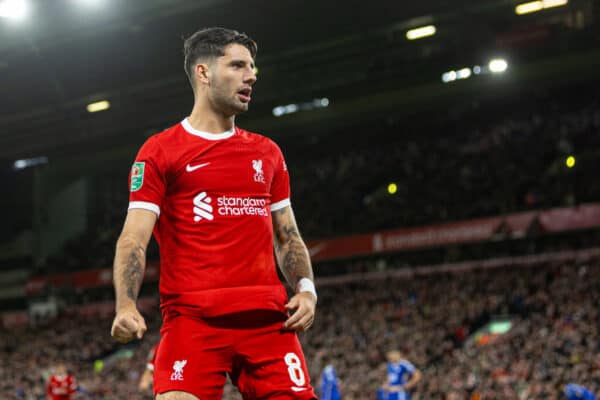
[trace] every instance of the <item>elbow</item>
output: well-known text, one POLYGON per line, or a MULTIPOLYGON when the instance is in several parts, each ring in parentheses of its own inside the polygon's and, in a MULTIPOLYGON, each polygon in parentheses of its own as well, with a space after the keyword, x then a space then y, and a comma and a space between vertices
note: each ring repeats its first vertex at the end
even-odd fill
POLYGON ((415 383, 417 383, 422 379, 422 375, 421 371, 417 370, 415 374, 415 383))
POLYGON ((122 233, 117 241, 116 246, 117 251, 122 250, 144 248, 141 240, 134 235, 125 233, 122 233))

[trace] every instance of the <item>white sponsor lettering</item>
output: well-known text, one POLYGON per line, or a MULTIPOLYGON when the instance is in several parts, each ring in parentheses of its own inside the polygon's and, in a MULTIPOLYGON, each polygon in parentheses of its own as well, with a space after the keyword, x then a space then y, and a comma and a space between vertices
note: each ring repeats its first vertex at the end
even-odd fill
POLYGON ((266 208, 267 203, 265 199, 259 199, 248 197, 243 198, 239 197, 234 197, 222 196, 217 199, 218 214, 225 216, 234 216, 255 215, 267 217, 268 216, 268 212, 266 208))
POLYGON ((218 215, 225 216, 257 216, 268 217, 269 213, 267 207, 267 201, 264 199, 248 197, 237 197, 221 196, 217 198, 215 207, 213 208, 212 198, 208 196, 207 192, 202 192, 194 197, 193 203, 194 221, 198 222, 204 219, 213 221, 215 208, 218 215))

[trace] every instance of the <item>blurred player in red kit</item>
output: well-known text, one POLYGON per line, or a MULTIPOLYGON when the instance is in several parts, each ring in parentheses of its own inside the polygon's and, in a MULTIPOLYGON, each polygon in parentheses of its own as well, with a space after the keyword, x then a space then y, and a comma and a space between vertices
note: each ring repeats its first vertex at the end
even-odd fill
POLYGON ((78 387, 75 378, 68 373, 65 363, 58 363, 54 370, 54 374, 50 376, 47 386, 47 400, 68 400, 73 399, 78 387))
POLYGON ((139 381, 138 388, 140 392, 146 392, 152 387, 153 383, 153 378, 154 366, 157 348, 159 344, 155 344, 152 348, 148 354, 146 361, 146 365, 144 370, 141 376, 139 381))
POLYGON ((154 392, 159 400, 221 400, 227 374, 245 399, 316 399, 296 332, 307 330, 313 323, 317 299, 308 251, 300 235, 291 206, 289 176, 281 149, 268 138, 239 128, 234 122, 236 115, 247 110, 256 76, 255 69, 256 43, 244 34, 221 28, 208 28, 195 33, 184 42, 185 70, 194 91, 195 102, 191 114, 181 122, 147 140, 138 153, 130 174, 130 197, 129 210, 117 245, 114 266, 116 313, 111 332, 116 340, 123 342, 142 337, 146 329, 145 322, 136 305, 146 263, 145 253, 152 231, 159 245, 161 262, 160 291, 163 322, 160 345, 155 357, 154 392), (284 287, 277 274, 274 252, 283 275, 296 292, 289 301, 284 287))

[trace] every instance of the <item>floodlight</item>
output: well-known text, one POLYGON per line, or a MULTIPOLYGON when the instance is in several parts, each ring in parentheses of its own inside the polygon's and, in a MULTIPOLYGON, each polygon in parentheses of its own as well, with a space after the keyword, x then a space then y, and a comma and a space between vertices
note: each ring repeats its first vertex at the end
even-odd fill
POLYGON ((20 20, 24 19, 27 13, 28 9, 26 2, 23 0, 0 0, 0 17, 8 18, 9 19, 20 20))
POLYGON ((430 25, 426 26, 420 27, 407 31, 406 36, 408 40, 413 40, 420 39, 425 37, 432 36, 436 33, 436 27, 433 25, 430 25))

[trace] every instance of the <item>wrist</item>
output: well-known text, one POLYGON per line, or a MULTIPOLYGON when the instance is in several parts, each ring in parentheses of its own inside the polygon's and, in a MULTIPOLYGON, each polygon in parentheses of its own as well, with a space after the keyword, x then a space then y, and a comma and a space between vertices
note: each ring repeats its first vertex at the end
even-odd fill
POLYGON ((127 299, 118 300, 115 305, 115 309, 117 313, 124 311, 132 310, 136 310, 137 308, 136 302, 132 301, 132 300, 127 298, 127 299))
POLYGON ((295 291, 298 293, 306 292, 311 293, 314 297, 316 302, 317 300, 317 295, 315 286, 312 280, 308 278, 305 277, 300 279, 296 285, 295 291))

